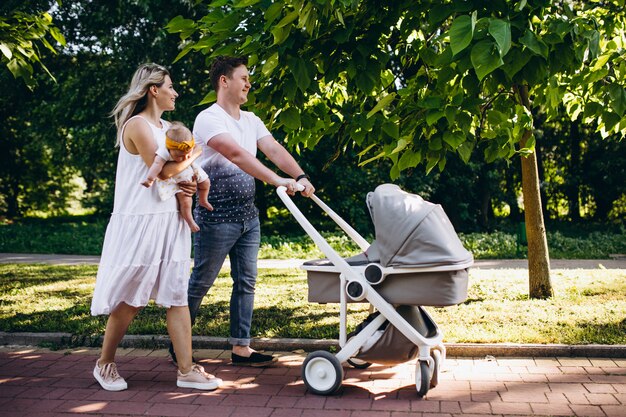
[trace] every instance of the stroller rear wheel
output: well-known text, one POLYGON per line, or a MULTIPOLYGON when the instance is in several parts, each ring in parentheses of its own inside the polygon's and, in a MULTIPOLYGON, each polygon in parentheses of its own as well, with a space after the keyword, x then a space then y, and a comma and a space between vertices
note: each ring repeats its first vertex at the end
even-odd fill
POLYGON ((315 351, 308 355, 303 364, 302 373, 302 377, 307 388, 309 390, 315 394, 322 395, 329 395, 335 392, 341 386, 344 375, 342 366, 338 359, 332 354, 326 351, 315 351))
POLYGON ((442 356, 441 352, 434 348, 431 352, 431 356, 433 360, 432 375, 431 374, 430 388, 434 388, 438 385, 439 373, 441 368, 442 356))
POLYGON ((418 361, 416 365, 415 377, 416 379, 416 387, 418 396, 421 397, 425 396, 430 388, 431 372, 429 365, 427 361, 418 361))

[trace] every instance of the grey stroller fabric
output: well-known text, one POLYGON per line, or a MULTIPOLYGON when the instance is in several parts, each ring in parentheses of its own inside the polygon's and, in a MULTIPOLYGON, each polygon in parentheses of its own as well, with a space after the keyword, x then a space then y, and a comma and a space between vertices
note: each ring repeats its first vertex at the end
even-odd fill
MULTIPOLYGON (((373 363, 392 365, 409 361, 415 359, 419 353, 419 347, 414 344, 395 327, 386 321, 377 332, 376 331, 354 357, 358 359, 373 363)), ((415 329, 421 334, 426 337, 433 337, 437 332, 437 326, 424 311, 421 307, 417 307, 402 305, 396 308, 401 317, 405 320, 415 329)), ((378 312, 376 312, 366 319, 364 323, 356 328, 354 334, 358 334, 361 330, 378 312)))
POLYGON ((368 249, 365 255, 369 262, 379 261, 383 267, 428 267, 461 265, 473 261, 473 257, 462 245, 450 221, 441 206, 426 201, 418 195, 407 193, 394 184, 382 184, 367 195, 367 204, 375 229, 375 240, 368 249))

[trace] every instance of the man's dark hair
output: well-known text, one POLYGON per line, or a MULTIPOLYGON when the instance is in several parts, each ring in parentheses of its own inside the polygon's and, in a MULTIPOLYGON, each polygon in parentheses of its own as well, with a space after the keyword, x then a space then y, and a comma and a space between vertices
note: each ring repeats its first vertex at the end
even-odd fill
POLYGON ((248 61, 247 57, 238 57, 222 56, 218 56, 214 61, 211 66, 209 74, 212 86, 216 92, 218 90, 219 80, 223 74, 231 79, 234 69, 242 65, 247 66, 248 61))

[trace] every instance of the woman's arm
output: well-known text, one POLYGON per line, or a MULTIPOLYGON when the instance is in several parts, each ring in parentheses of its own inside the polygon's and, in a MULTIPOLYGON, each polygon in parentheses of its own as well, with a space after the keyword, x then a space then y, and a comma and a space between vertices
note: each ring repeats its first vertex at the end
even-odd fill
POLYGON ((169 161, 164 166, 159 175, 159 179, 165 180, 170 178, 176 175, 184 170, 188 167, 200 156, 202 152, 200 148, 197 145, 194 150, 189 159, 181 162, 169 161))

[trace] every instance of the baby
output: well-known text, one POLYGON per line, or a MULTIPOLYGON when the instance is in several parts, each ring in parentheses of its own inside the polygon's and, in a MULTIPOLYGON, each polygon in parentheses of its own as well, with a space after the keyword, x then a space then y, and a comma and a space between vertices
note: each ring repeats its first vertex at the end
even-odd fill
MULTIPOLYGON (((169 179, 157 181, 157 187, 160 198, 164 201, 176 195, 181 215, 188 224, 192 232, 198 232, 200 228, 193 219, 192 210, 192 197, 186 195, 178 186, 177 182, 191 181, 193 176, 196 175, 198 199, 199 204, 209 210, 214 210, 208 200, 210 181, 205 171, 194 162, 183 171, 169 179)), ((166 133, 165 146, 159 146, 153 163, 150 168, 146 179, 141 184, 146 187, 151 187, 167 161, 181 162, 189 158, 195 146, 195 141, 189 129, 179 122, 172 122, 166 133)))

